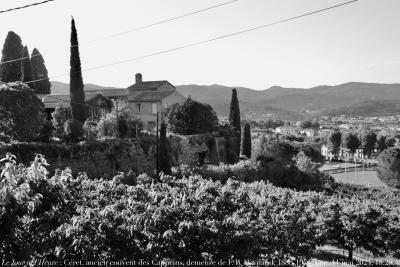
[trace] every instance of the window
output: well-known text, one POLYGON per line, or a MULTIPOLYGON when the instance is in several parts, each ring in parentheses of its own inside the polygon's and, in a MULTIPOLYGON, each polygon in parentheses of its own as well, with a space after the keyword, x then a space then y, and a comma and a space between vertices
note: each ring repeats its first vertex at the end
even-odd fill
POLYGON ((141 104, 139 103, 137 104, 138 110, 137 108, 139 114, 141 111, 141 104))
POLYGON ((155 114, 157 113, 157 103, 152 103, 152 113, 155 114))

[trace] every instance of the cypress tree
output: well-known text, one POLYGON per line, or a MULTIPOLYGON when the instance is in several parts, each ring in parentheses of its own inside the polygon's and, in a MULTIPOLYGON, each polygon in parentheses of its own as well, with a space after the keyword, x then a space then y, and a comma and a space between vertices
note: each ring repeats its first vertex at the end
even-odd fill
MULTIPOLYGON (((23 58, 21 66, 22 76, 22 80, 24 83, 32 81, 32 70, 31 61, 28 48, 27 46, 24 46, 23 51, 23 58)), ((32 88, 32 84, 31 83, 27 84, 32 88)))
POLYGON ((44 59, 40 52, 39 53, 38 49, 34 48, 31 55, 31 61, 30 59, 32 71, 32 81, 36 81, 31 83, 31 86, 36 94, 50 94, 51 90, 51 84, 49 80, 47 68, 46 68, 44 59))
MULTIPOLYGON (((5 40, 2 52, 2 57, 1 62, 4 62, 12 60, 19 59, 22 57, 23 49, 22 42, 20 36, 13 31, 9 31, 5 40)), ((21 64, 20 60, 16 60, 18 61, 11 62, 4 64, 0 65, 0 73, 1 81, 6 82, 13 82, 21 80, 21 64)))
POLYGON ((251 137, 250 124, 248 123, 246 123, 244 127, 243 142, 242 147, 242 151, 243 155, 250 159, 251 157, 251 145, 252 147, 251 141, 251 137))
POLYGON ((169 175, 172 173, 169 161, 169 157, 167 148, 166 129, 166 125, 163 121, 163 123, 161 123, 160 131, 160 135, 159 154, 159 170, 169 175))
POLYGON ((74 19, 72 17, 71 24, 71 36, 70 41, 71 45, 70 50, 70 96, 71 102, 72 118, 81 122, 84 123, 86 119, 88 114, 87 110, 87 106, 85 105, 85 101, 84 86, 82 77, 81 64, 79 52, 78 40, 76 28, 74 19))
POLYGON ((231 127, 233 127, 236 132, 236 142, 235 151, 238 157, 240 154, 241 140, 241 132, 240 111, 238 99, 237 94, 236 88, 232 89, 232 94, 230 106, 229 121, 231 127))

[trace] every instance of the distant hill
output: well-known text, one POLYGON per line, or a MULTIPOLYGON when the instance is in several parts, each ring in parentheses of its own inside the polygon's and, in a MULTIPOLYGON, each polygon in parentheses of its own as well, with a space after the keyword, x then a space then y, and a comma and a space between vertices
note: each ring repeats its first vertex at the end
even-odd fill
MULTIPOLYGON (((236 87, 240 104, 241 111, 245 118, 258 119, 263 119, 276 118, 288 120, 297 120, 316 117, 323 115, 361 115, 365 116, 386 115, 400 114, 400 105, 396 103, 400 101, 400 84, 384 84, 352 82, 334 86, 319 86, 308 89, 296 88, 286 88, 275 86, 265 90, 259 91, 243 87, 236 87)), ((207 86, 191 84, 176 86, 178 91, 185 96, 189 96, 198 101, 210 104, 220 116, 224 116, 228 115, 229 106, 232 87, 225 86, 216 84, 207 86)), ((57 82, 52 82, 52 93, 57 94, 63 94, 68 93, 69 89, 68 84, 57 82)), ((85 90, 97 90, 111 87, 104 87, 92 84, 85 84, 85 90)))

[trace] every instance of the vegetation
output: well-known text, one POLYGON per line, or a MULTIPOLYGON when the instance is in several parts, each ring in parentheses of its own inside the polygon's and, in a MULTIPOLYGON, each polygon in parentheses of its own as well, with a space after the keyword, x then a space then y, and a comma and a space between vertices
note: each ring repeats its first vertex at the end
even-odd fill
POLYGON ((400 189, 400 148, 389 148, 382 152, 378 157, 378 166, 377 171, 379 179, 388 186, 398 188, 400 189))
POLYGON ((333 131, 328 138, 328 147, 331 152, 334 156, 334 157, 338 158, 342 141, 342 135, 340 131, 333 131))
POLYGON ((188 97, 184 103, 180 104, 175 104, 171 106, 167 112, 165 120, 168 126, 168 130, 175 133, 185 135, 191 135, 196 134, 209 133, 215 131, 217 127, 218 123, 218 118, 216 114, 210 105, 197 102, 188 97))
MULTIPOLYGON (((25 83, 32 81, 32 72, 31 59, 29 53, 28 47, 26 46, 24 46, 23 50, 22 71, 22 76, 21 81, 25 83)), ((32 89, 31 84, 29 84, 29 85, 32 89)))
POLYGON ((52 123, 54 130, 54 136, 61 139, 64 138, 64 125, 67 120, 67 109, 63 107, 61 103, 58 103, 55 108, 55 111, 51 114, 52 116, 52 123))
POLYGON ((31 61, 31 70, 32 80, 35 81, 31 83, 31 86, 34 90, 36 94, 50 94, 51 92, 51 84, 49 80, 47 68, 46 68, 44 59, 40 52, 39 53, 38 49, 34 48, 32 52, 31 58, 30 63, 31 61))
POLYGON ((0 89, 0 132, 7 136, 12 140, 23 141, 33 141, 37 139, 41 128, 44 121, 42 112, 43 104, 33 93, 29 87, 21 83, 4 84, 0 89))
POLYGON ((243 144, 242 151, 243 155, 247 157, 247 158, 251 158, 251 150, 252 146, 251 137, 250 124, 248 123, 246 123, 244 127, 243 141, 242 146, 243 144))
POLYGON ((241 121, 239 104, 236 88, 232 89, 232 94, 230 106, 229 117, 229 122, 231 126, 236 132, 235 149, 237 156, 241 155, 240 154, 240 150, 241 146, 240 144, 241 140, 241 121))
POLYGON ((400 235, 399 214, 399 191, 386 189, 373 191, 364 187, 338 186, 330 193, 300 192, 277 187, 262 181, 249 183, 236 181, 229 178, 224 182, 207 180, 194 173, 182 178, 163 175, 160 183, 148 183, 149 178, 143 175, 134 179, 125 174, 119 174, 111 180, 89 180, 83 173, 74 179, 69 169, 58 172, 49 179, 46 168, 47 162, 41 154, 36 156, 30 167, 26 168, 16 162, 15 156, 8 154, 2 161, 0 204, 0 252, 4 260, 39 258, 50 260, 66 260, 134 261, 139 258, 145 261, 174 261, 185 265, 188 260, 207 261, 229 261, 237 263, 260 260, 283 263, 289 265, 304 266, 317 246, 325 244, 335 244, 348 250, 350 260, 353 249, 362 248, 377 256, 398 251, 400 235))
POLYGON ((170 159, 168 153, 167 142, 166 131, 166 127, 165 123, 161 123, 160 131, 160 135, 159 154, 159 170, 165 174, 166 174, 170 175, 171 173, 170 159))
POLYGON ((361 146, 364 155, 370 157, 375 148, 377 141, 377 136, 375 132, 369 131, 370 132, 365 132, 361 134, 360 138, 361 142, 361 146))
POLYGON ((81 64, 79 52, 78 38, 74 20, 72 17, 71 24, 71 38, 70 40, 71 44, 70 67, 70 92, 71 102, 72 118, 79 121, 83 124, 86 120, 88 115, 88 108, 85 102, 84 86, 82 77, 81 64))
MULTIPOLYGON (((2 57, 1 62, 6 62, 21 58, 23 54, 23 48, 21 39, 19 35, 12 31, 9 31, 5 40, 2 51, 2 57)), ((1 81, 6 83, 11 82, 20 81, 22 73, 21 72, 21 61, 14 61, 4 64, 0 65, 0 73, 1 81)))
POLYGON ((356 134, 354 133, 348 133, 345 137, 344 142, 344 146, 349 150, 350 154, 354 156, 354 155, 356 151, 360 146, 361 144, 360 140, 356 134))

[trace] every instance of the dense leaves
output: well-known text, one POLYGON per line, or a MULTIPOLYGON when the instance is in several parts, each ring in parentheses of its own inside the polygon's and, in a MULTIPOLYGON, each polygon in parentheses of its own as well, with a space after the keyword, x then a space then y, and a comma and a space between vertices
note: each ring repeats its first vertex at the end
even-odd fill
POLYGON ((5 84, 0 89, 0 131, 11 139, 21 141, 29 141, 36 140, 42 125, 44 121, 42 111, 43 105, 39 98, 37 98, 29 87, 21 83, 11 83, 5 84))
POLYGON ((180 104, 175 104, 170 107, 166 115, 165 119, 169 130, 173 132, 178 134, 187 135, 207 133, 213 132, 216 128, 218 123, 218 118, 215 112, 211 106, 207 104, 200 103, 193 100, 189 96, 184 103, 180 104))
POLYGON ((70 44, 71 42, 70 51, 70 92, 71 102, 72 118, 79 121, 83 124, 88 116, 88 108, 85 102, 84 86, 83 82, 79 50, 77 33, 74 20, 72 17, 71 24, 71 33, 70 44))
POLYGON ((389 148, 381 153, 378 157, 378 166, 377 170, 378 176, 382 182, 391 187, 400 188, 400 148, 389 148))
POLYGON ((238 157, 240 153, 241 143, 241 124, 240 111, 239 102, 236 89, 232 89, 232 93, 230 105, 229 116, 229 123, 233 129, 235 129, 236 133, 235 148, 235 150, 238 157))
POLYGON ((46 68, 44 59, 40 52, 39 53, 38 49, 34 48, 32 52, 31 61, 31 70, 32 80, 35 81, 31 83, 31 86, 37 94, 50 94, 51 92, 51 84, 49 80, 47 68, 46 68))
MULTIPOLYGON (((19 35, 12 31, 9 31, 5 40, 2 51, 2 55, 1 62, 11 61, 16 59, 20 59, 23 54, 23 48, 21 39, 19 35)), ((21 61, 14 61, 4 64, 0 65, 0 73, 1 81, 6 82, 13 82, 21 80, 21 61)))
POLYGON ((250 124, 248 123, 246 123, 244 127, 243 141, 242 145, 242 154, 248 158, 251 158, 251 150, 252 146, 251 137, 250 124))

